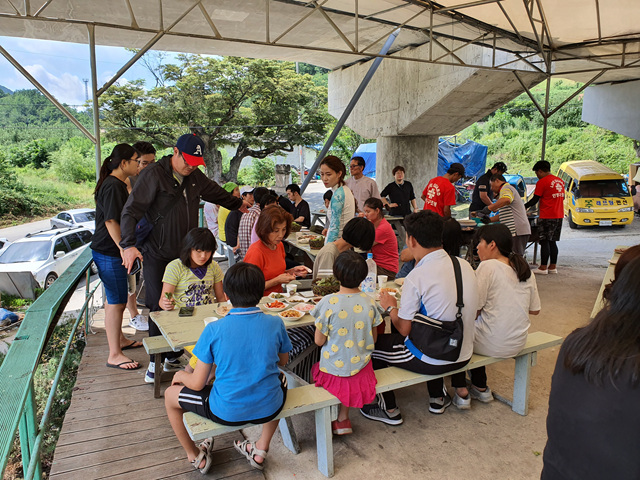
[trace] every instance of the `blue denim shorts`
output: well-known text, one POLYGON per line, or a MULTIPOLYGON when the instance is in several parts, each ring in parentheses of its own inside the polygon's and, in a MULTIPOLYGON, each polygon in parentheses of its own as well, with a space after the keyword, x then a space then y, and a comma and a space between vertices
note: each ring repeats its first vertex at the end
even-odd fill
POLYGON ((122 264, 122 257, 114 257, 102 254, 92 250, 93 260, 97 267, 99 276, 103 284, 105 291, 108 303, 112 305, 121 304, 126 304, 128 300, 128 277, 126 268, 122 264))

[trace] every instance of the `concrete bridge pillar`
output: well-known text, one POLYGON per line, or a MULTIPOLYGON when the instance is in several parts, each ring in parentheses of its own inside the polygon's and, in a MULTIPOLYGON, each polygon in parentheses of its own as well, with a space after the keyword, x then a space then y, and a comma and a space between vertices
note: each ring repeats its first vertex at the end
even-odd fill
MULTIPOLYGON (((513 73, 507 70, 467 67, 462 65, 481 65, 507 64, 520 69, 520 79, 529 87, 538 83, 546 77, 538 71, 523 71, 528 67, 510 53, 498 52, 494 56, 492 50, 476 45, 464 46, 458 42, 450 42, 449 47, 460 61, 462 66, 423 63, 419 61, 397 61, 391 58, 384 60, 349 117, 346 124, 364 138, 378 138, 377 155, 377 182, 382 187, 392 180, 391 170, 398 163, 405 167, 408 180, 413 184, 417 194, 436 173, 438 135, 453 135, 489 114, 521 93, 523 89, 513 73)), ((369 68, 369 61, 330 72, 329 78, 329 113, 337 118, 340 117, 369 68)), ((406 48, 393 55, 411 60, 429 58, 429 44, 413 48, 406 48)), ((447 54, 442 48, 433 45, 433 58, 447 54)))
POLYGON ((404 166, 406 173, 405 179, 412 183, 419 207, 423 206, 419 196, 429 180, 437 175, 438 135, 427 135, 425 136, 382 136, 377 139, 377 153, 376 180, 381 190, 393 180, 392 170, 397 165, 404 166))

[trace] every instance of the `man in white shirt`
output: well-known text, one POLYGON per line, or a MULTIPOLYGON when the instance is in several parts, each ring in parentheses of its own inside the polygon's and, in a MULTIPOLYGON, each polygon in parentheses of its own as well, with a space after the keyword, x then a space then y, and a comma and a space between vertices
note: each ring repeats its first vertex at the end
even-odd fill
POLYGON ((364 211, 364 204, 367 199, 372 197, 381 199, 377 183, 371 178, 364 176, 363 172, 366 164, 364 158, 355 155, 350 162, 350 177, 346 180, 346 184, 352 192, 356 202, 357 213, 360 213, 364 211))
MULTIPOLYGON (((405 220, 406 243, 416 261, 416 266, 405 279, 402 295, 402 306, 398 308, 396 298, 386 293, 381 294, 380 304, 390 315, 393 326, 392 333, 378 336, 372 358, 374 370, 393 366, 428 375, 439 375, 465 367, 473 354, 474 323, 477 311, 477 286, 474 271, 464 259, 457 258, 460 265, 463 295, 462 319, 464 332, 460 352, 455 362, 432 358, 421 352, 411 341, 412 322, 417 313, 445 322, 455 321, 457 312, 457 288, 452 260, 442 247, 444 219, 435 212, 426 210, 408 216, 405 220)), ((367 418, 393 425, 403 422, 392 391, 378 396, 377 402, 363 407, 360 412, 367 418)), ((451 397, 445 392, 443 378, 427 382, 429 393, 429 412, 440 415, 451 403, 451 397)), ((456 406, 462 410, 471 407, 464 372, 451 376, 451 382, 456 391, 456 406)))

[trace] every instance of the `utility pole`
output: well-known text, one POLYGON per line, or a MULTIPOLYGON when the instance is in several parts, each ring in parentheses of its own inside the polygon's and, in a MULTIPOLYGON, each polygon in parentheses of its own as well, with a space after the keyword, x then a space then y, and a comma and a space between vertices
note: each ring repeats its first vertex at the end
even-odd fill
POLYGON ((88 88, 88 84, 89 80, 85 78, 85 79, 81 80, 84 82, 85 86, 85 101, 87 102, 89 101, 88 88))

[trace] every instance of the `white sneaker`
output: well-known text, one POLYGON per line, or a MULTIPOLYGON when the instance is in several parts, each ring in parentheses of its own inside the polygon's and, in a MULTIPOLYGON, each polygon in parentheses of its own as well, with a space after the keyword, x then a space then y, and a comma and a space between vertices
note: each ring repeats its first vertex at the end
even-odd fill
POLYGON ((154 371, 154 363, 150 363, 148 368, 145 374, 145 378, 144 379, 146 383, 154 383, 155 372, 154 371))
POLYGON ((555 269, 548 269, 548 273, 551 274, 556 274, 558 273, 557 268, 553 268, 555 269))
POLYGON ((179 358, 178 358, 171 360, 167 358, 164 362, 163 368, 164 372, 176 372, 182 370, 184 370, 185 366, 186 365, 182 363, 179 358))
POLYGON ((537 268, 533 270, 534 273, 540 275, 545 275, 549 274, 549 273, 548 269, 543 269, 537 268))
POLYGON ((490 388, 488 387, 483 391, 478 390, 473 384, 469 389, 470 397, 483 403, 488 403, 493 401, 494 399, 490 388))
POLYGON ((138 314, 130 320, 129 325, 130 327, 134 328, 138 331, 148 331, 149 329, 149 325, 147 320, 143 315, 139 314, 138 314))
POLYGON ((466 398, 461 397, 456 393, 455 392, 452 402, 459 410, 467 410, 471 408, 471 398, 469 394, 468 394, 466 398))

